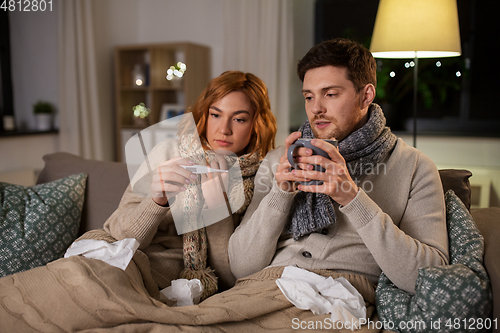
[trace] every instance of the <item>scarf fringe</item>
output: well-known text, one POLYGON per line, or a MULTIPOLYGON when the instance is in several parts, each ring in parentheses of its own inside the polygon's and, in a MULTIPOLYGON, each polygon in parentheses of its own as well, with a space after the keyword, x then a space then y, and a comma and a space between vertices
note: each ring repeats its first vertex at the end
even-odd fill
MULTIPOLYGON (((183 235, 183 253, 184 269, 178 278, 193 279, 199 279, 203 285, 204 289, 202 295, 201 300, 205 299, 217 292, 218 288, 217 277, 214 271, 207 266, 208 256, 207 258, 208 246, 206 228, 201 228, 183 235)), ((231 207, 239 207, 237 214, 243 214, 248 206, 253 196, 254 184, 254 177, 260 165, 261 159, 260 154, 258 152, 251 154, 246 154, 237 158, 232 156, 224 156, 229 170, 235 163, 239 163, 241 173, 237 172, 230 172, 228 181, 229 183, 228 195, 229 201, 231 207), (243 182, 239 181, 241 175, 243 182)), ((198 164, 205 165, 217 160, 216 155, 213 151, 204 151, 202 147, 197 141, 198 136, 191 133, 183 136, 179 143, 179 152, 181 157, 189 158, 193 160, 198 164)), ((200 176, 198 180, 188 185, 185 193, 183 206, 186 223, 198 224, 199 213, 203 208, 203 194, 199 185, 200 176)))
POLYGON ((206 268, 198 270, 189 269, 189 268, 185 269, 180 273, 179 278, 184 279, 190 280, 195 279, 199 279, 203 286, 203 291, 201 297, 200 302, 216 293, 218 290, 217 278, 214 271, 210 267, 206 267, 206 268))

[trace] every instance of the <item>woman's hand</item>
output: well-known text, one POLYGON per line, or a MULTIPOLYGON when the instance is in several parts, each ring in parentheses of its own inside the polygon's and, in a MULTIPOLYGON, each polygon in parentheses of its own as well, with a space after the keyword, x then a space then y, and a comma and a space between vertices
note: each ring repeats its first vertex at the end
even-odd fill
POLYGON ((181 191, 186 190, 186 185, 191 183, 191 182, 198 177, 190 171, 185 169, 180 165, 193 165, 194 162, 186 158, 176 157, 161 164, 155 171, 152 178, 151 188, 152 192, 152 199, 159 205, 164 206, 168 203, 168 199, 173 197, 181 191))

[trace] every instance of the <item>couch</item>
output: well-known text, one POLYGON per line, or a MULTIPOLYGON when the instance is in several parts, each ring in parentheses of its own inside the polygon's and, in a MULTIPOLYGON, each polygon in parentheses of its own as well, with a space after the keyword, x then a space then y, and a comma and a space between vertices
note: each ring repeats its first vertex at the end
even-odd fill
MULTIPOLYGON (((117 207, 122 195, 129 183, 128 173, 126 164, 122 163, 87 160, 68 153, 55 153, 44 156, 45 165, 38 178, 37 183, 44 183, 82 172, 88 174, 88 176, 79 234, 80 235, 89 230, 101 228, 106 220, 117 207)), ((500 208, 493 207, 491 208, 471 209, 471 213, 484 238, 485 243, 484 260, 484 265, 490 277, 493 296, 493 310, 492 319, 500 318, 500 259, 500 244, 498 240, 500 236, 500 208)), ((472 174, 466 170, 449 170, 440 170, 444 192, 452 188, 468 209, 470 206, 470 185, 468 179, 472 174)))

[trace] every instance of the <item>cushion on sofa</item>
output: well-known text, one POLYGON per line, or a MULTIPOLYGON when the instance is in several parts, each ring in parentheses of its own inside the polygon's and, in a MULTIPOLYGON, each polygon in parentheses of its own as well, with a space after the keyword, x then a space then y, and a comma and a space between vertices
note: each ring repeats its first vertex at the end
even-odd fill
POLYGON ((77 238, 82 211, 87 175, 82 173, 51 182, 30 187, 0 183, 0 277, 40 266, 63 256, 67 248, 77 238))
POLYGON ((380 318, 387 323, 393 323, 395 332, 429 332, 432 323, 440 322, 439 332, 455 332, 459 326, 463 329, 465 325, 470 328, 473 324, 478 329, 478 322, 484 322, 481 326, 485 328, 484 321, 491 315, 492 299, 490 283, 488 275, 483 265, 484 240, 471 215, 459 198, 450 190, 445 194, 447 223, 450 251, 450 265, 420 268, 415 287, 417 293, 413 295, 399 289, 382 273, 376 290, 376 304, 380 318), (421 323, 418 328, 402 329, 408 322, 421 323))
POLYGON ((484 265, 488 273, 490 279, 493 296, 493 313, 492 318, 500 319, 500 248, 498 245, 498 241, 500 238, 500 207, 491 207, 489 208, 480 208, 472 209, 471 213, 480 231, 484 238, 485 247, 484 256, 484 265))
POLYGON ((129 183, 128 171, 125 163, 90 160, 85 159, 69 153, 56 153, 43 156, 45 165, 38 178, 37 183, 43 183, 64 177, 73 174, 82 172, 88 174, 88 177, 81 223, 79 234, 80 235, 87 231, 101 228, 106 220, 116 209, 125 190, 129 183))

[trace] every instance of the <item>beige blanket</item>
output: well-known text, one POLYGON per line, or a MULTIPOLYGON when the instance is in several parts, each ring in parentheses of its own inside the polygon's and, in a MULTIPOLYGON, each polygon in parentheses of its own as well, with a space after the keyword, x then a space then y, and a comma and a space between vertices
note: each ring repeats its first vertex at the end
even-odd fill
MULTIPOLYGON (((341 332, 330 327, 329 315, 315 316, 309 311, 299 310, 285 298, 275 283, 283 271, 283 267, 269 268, 238 281, 232 289, 212 296, 198 305, 181 307, 170 307, 158 300, 159 293, 150 282, 151 278, 147 271, 147 257, 139 250, 125 272, 98 260, 76 257, 57 260, 47 265, 0 279, 0 332, 160 332, 284 332, 295 331, 296 326, 322 328, 328 332, 341 332)), ((367 301, 368 314, 374 321, 374 288, 364 277, 343 274, 357 288, 367 301)), ((319 274, 336 278, 339 274, 326 271, 314 271, 319 274)), ((366 326, 359 331, 369 331, 366 326)))

